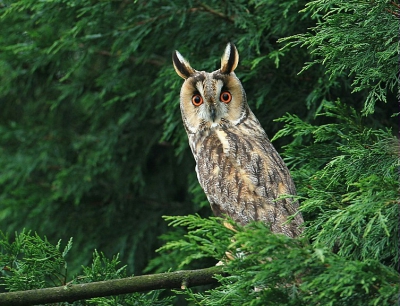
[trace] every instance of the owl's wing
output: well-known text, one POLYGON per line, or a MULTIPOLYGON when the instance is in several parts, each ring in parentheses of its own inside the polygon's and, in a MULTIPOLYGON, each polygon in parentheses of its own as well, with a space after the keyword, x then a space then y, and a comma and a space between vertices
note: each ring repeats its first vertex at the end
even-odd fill
POLYGON ((230 130, 221 130, 205 138, 201 146, 197 151, 197 169, 199 181, 207 196, 215 215, 227 215, 243 225, 253 221, 262 221, 270 225, 273 232, 286 234, 291 237, 295 237, 301 233, 301 226, 303 220, 298 210, 298 202, 289 197, 279 198, 285 195, 295 195, 296 191, 288 169, 281 158, 264 133, 258 136, 247 135, 247 137, 230 130), (294 215, 293 220, 289 221, 288 217, 294 215))

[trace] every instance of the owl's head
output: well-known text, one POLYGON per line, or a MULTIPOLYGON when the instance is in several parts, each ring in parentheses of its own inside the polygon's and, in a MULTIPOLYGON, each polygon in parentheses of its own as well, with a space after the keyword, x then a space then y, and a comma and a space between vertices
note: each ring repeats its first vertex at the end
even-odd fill
POLYGON ((188 133, 194 133, 206 129, 212 129, 219 126, 236 125, 240 124, 247 116, 249 112, 246 100, 246 96, 241 83, 234 73, 239 61, 239 54, 234 44, 228 42, 221 60, 221 68, 212 72, 198 71, 192 68, 187 60, 176 50, 173 54, 173 62, 176 73, 185 80, 181 88, 180 101, 180 106, 184 123, 188 133))

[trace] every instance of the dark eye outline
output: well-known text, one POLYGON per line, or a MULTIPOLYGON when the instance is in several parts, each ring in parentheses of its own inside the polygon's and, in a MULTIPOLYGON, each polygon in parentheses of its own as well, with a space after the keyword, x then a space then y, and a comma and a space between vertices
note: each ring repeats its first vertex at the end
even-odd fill
POLYGON ((220 97, 220 101, 227 104, 227 103, 231 102, 232 98, 232 96, 230 92, 228 91, 223 91, 222 93, 221 91, 220 97), (224 95, 228 95, 228 98, 226 99, 225 100, 224 95))
POLYGON ((199 106, 203 103, 203 99, 201 95, 200 94, 197 94, 193 95, 191 100, 193 105, 195 106, 199 106), (196 102, 195 100, 196 98, 200 98, 199 102, 196 102))

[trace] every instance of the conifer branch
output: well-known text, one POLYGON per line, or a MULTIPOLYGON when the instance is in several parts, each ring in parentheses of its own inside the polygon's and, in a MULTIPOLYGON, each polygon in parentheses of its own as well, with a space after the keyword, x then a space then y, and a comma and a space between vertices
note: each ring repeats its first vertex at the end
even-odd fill
POLYGON ((0 305, 4 305, 25 306, 41 304, 61 302, 70 302, 97 297, 101 297, 154 290, 163 289, 176 289, 216 283, 217 281, 213 276, 217 274, 222 274, 222 267, 217 266, 208 268, 195 270, 187 270, 149 275, 145 275, 83 284, 72 284, 63 286, 33 290, 10 292, 0 294, 0 305))

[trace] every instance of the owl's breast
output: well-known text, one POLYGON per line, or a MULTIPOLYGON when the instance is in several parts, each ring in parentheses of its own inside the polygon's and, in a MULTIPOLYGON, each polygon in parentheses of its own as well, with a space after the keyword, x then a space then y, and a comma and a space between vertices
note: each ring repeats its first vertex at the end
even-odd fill
MULTIPOLYGON (((191 147, 197 163, 196 169, 199 182, 205 192, 215 214, 219 215, 226 214, 243 225, 252 221, 259 220, 276 225, 273 231, 278 232, 284 232, 290 236, 295 236, 296 232, 291 233, 289 225, 281 225, 287 222, 287 217, 296 213, 298 203, 292 199, 276 200, 283 195, 295 195, 295 188, 287 168, 267 137, 263 137, 258 134, 254 135, 243 133, 237 129, 215 129, 192 139, 191 147)), ((297 226, 303 222, 300 215, 296 220, 297 226)))
POLYGON ((231 210, 240 203, 244 203, 250 200, 254 200, 254 196, 259 197, 264 197, 267 195, 266 186, 264 175, 264 163, 260 155, 261 152, 257 146, 253 144, 254 139, 249 139, 231 131, 220 129, 214 129, 205 134, 200 138, 193 142, 191 146, 197 165, 196 169, 199 181, 211 203, 217 203, 226 209, 231 210))

